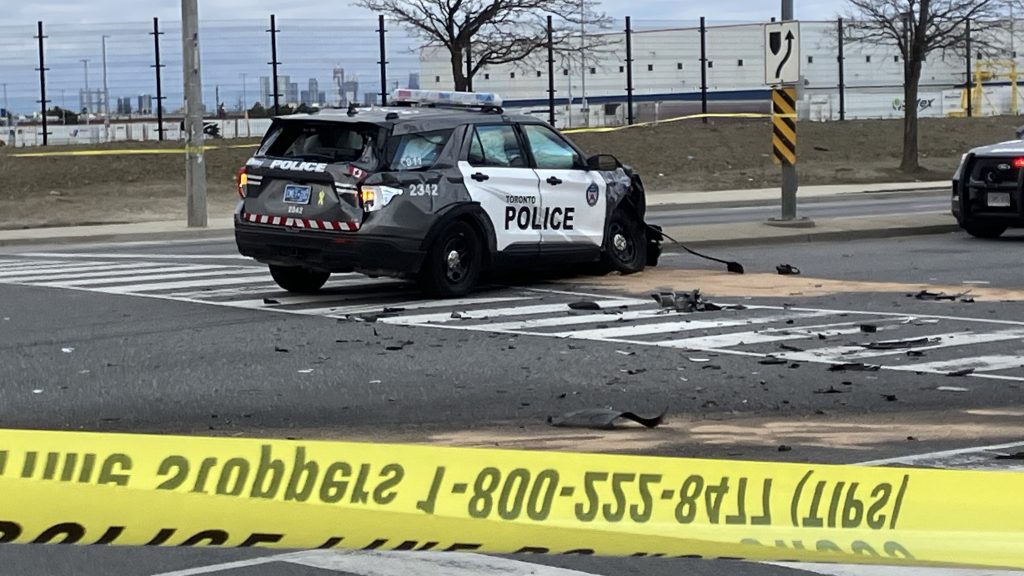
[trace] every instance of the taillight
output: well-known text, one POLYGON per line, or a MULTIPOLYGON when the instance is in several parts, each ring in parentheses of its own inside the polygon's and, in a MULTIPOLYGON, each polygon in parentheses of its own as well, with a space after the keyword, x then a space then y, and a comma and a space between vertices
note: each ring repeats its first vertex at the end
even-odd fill
POLYGON ((1013 166, 1016 168, 1024 168, 1024 157, 1020 158, 1017 158, 1013 160, 1013 166))
POLYGON ((377 185, 370 186, 364 185, 359 185, 359 196, 361 208, 366 212, 371 212, 379 210, 389 205, 394 198, 404 193, 403 189, 377 185))
POLYGON ((237 191, 239 195, 242 199, 246 198, 246 187, 248 183, 248 176, 246 167, 242 167, 237 171, 235 180, 237 185, 237 191))

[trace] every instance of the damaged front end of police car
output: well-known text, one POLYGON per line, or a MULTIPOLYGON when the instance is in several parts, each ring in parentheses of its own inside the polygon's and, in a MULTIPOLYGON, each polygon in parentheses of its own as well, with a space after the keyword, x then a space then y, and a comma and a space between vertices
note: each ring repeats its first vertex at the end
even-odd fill
POLYGON ((646 198, 640 177, 609 155, 588 157, 554 128, 531 116, 505 113, 500 98, 492 94, 397 90, 393 107, 332 111, 275 118, 259 149, 237 176, 240 201, 235 214, 235 236, 240 253, 267 264, 276 283, 292 292, 319 291, 333 272, 353 272, 416 279, 427 292, 442 297, 468 294, 486 271, 599 262, 604 270, 632 273, 656 263, 661 250, 660 230, 645 223, 646 198))

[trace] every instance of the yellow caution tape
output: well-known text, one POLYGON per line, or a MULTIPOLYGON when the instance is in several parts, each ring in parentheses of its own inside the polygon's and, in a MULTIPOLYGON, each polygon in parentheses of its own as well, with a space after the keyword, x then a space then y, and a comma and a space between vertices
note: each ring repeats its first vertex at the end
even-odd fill
POLYGON ((771 118, 771 114, 751 113, 703 113, 669 118, 653 122, 636 123, 631 125, 616 126, 612 127, 588 128, 581 128, 561 130, 562 134, 587 133, 596 133, 613 132, 633 128, 643 127, 686 120, 705 118, 771 118))
MULTIPOLYGON (((94 156, 127 155, 174 154, 183 154, 192 149, 187 146, 183 148, 137 149, 81 150, 19 153, 11 154, 12 157, 21 158, 57 157, 68 156, 94 156)), ((203 151, 223 149, 248 148, 256 148, 259 144, 238 144, 222 146, 202 146, 203 151)))
POLYGON ((373 444, 0 430, 0 543, 73 543, 80 544, 379 549, 642 556, 652 555, 908 565, 932 565, 1024 568, 1024 474, 774 463, 373 444))

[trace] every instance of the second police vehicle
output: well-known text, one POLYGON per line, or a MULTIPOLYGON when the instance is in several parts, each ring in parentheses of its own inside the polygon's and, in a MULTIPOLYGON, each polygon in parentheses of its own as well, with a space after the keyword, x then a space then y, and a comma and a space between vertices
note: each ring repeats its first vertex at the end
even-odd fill
POLYGON ((235 235, 239 253, 267 264, 276 283, 290 292, 319 291, 333 272, 358 272, 415 279, 431 294, 448 297, 468 294, 486 271, 501 268, 593 262, 607 270, 633 274, 658 261, 661 237, 657 228, 645 224, 645 192, 639 176, 609 155, 588 156, 547 123, 531 116, 504 113, 501 98, 493 94, 410 90, 396 90, 393 107, 323 111, 275 118, 255 155, 238 174, 239 203, 235 215, 235 235))

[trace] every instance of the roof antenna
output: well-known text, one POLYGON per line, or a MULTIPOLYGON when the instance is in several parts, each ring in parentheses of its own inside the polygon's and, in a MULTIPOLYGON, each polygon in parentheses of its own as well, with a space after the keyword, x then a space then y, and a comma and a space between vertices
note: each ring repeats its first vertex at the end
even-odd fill
POLYGON ((354 117, 357 113, 357 106, 355 102, 350 102, 348 107, 347 114, 350 117, 354 117))

